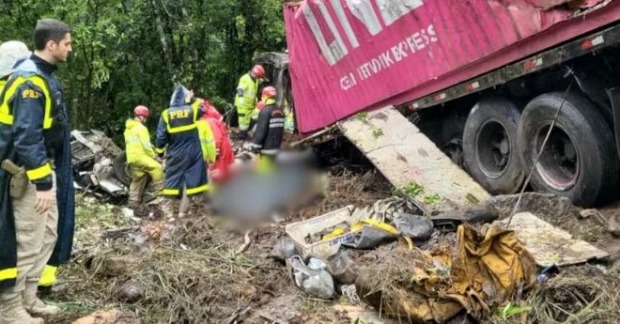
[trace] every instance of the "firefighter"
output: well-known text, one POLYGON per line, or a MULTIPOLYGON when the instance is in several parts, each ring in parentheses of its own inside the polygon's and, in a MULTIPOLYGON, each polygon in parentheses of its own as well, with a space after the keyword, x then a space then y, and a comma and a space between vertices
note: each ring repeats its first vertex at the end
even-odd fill
POLYGON ((281 145, 284 132, 284 112, 276 104, 276 88, 269 86, 263 89, 261 93, 263 102, 265 103, 265 107, 260 111, 252 144, 254 153, 260 153, 259 160, 259 169, 266 170, 273 163, 279 151, 281 145))
POLYGON ((157 130, 156 145, 156 153, 161 155, 165 152, 166 159, 164 187, 162 194, 170 199, 166 199, 162 205, 162 211, 171 221, 175 220, 172 205, 173 199, 178 199, 184 191, 189 197, 204 193, 209 188, 199 134, 196 123, 201 116, 202 110, 199 105, 192 104, 192 95, 185 87, 178 85, 175 90, 171 99, 170 107, 163 112, 160 118, 157 130))
POLYGON ((258 90, 263 78, 265 77, 265 69, 260 65, 255 65, 250 72, 245 74, 240 78, 238 86, 236 90, 236 95, 234 103, 237 111, 240 136, 243 140, 247 137, 250 126, 250 122, 252 113, 255 108, 258 90))
MULTIPOLYGON (((202 153, 203 154, 204 162, 208 171, 208 165, 211 165, 215 163, 217 153, 216 150, 213 132, 206 118, 208 116, 205 112, 200 119, 197 120, 196 124, 200 140, 202 153)), ((199 99, 193 103, 199 105, 201 110, 204 110, 203 101, 199 99)))
POLYGON ((58 20, 46 19, 37 21, 34 33, 35 52, 15 67, 0 96, 0 160, 3 166, 0 170, 0 257, 0 322, 4 324, 20 323, 44 323, 43 319, 34 316, 47 316, 59 313, 60 308, 46 304, 37 297, 37 289, 43 269, 47 266, 48 281, 53 283, 56 267, 69 261, 73 236, 74 197, 71 164, 70 137, 67 114, 60 83, 54 74, 58 63, 65 62, 71 50, 71 36, 68 26, 58 20))
POLYGON ((251 115, 250 128, 250 134, 254 134, 260 111, 262 111, 265 107, 265 103, 261 100, 256 104, 256 108, 253 111, 251 115))
POLYGON ((215 107, 211 105, 208 101, 204 100, 202 104, 203 106, 204 114, 202 118, 207 121, 212 131, 215 144, 216 154, 216 159, 215 163, 209 165, 208 175, 209 181, 213 180, 214 183, 221 182, 227 179, 230 167, 234 162, 235 158, 231 142, 228 136, 228 131, 226 125, 223 120, 222 116, 215 107))
POLYGON ((132 180, 130 185, 129 202, 130 206, 137 207, 141 202, 144 190, 150 179, 153 183, 155 193, 159 195, 163 187, 163 181, 164 175, 162 165, 155 159, 156 155, 150 140, 150 135, 148 130, 144 125, 151 114, 149 110, 146 106, 139 105, 133 109, 134 118, 126 120, 126 127, 124 135, 126 146, 126 152, 127 162, 131 170, 132 180))

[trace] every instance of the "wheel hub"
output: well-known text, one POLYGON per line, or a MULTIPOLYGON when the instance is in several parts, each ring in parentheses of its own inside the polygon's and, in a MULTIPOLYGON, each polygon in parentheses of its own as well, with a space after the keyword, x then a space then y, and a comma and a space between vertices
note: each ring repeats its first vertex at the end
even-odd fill
POLYGON ((508 154, 510 149, 510 145, 507 138, 505 137, 501 142, 499 146, 499 150, 503 156, 508 154))
POLYGON ((505 171, 511 157, 511 151, 510 138, 506 129, 499 121, 494 120, 490 120, 481 126, 478 132, 476 140, 476 158, 482 172, 489 178, 499 178, 505 171))
MULTIPOLYGON (((550 136, 536 166, 536 170, 546 183, 554 189, 560 191, 565 191, 571 189, 576 183, 578 179, 580 162, 579 153, 573 143, 572 139, 560 127, 555 127, 552 131, 550 136)), ((536 151, 532 153, 536 156, 541 148, 550 126, 547 125, 539 128, 535 141, 536 151)))

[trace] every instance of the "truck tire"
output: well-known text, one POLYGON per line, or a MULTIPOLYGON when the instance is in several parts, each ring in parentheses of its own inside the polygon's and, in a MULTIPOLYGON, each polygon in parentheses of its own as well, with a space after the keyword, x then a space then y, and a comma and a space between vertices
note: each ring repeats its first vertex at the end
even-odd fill
POLYGON ((463 147, 465 167, 469 174, 488 191, 492 194, 508 194, 517 192, 524 180, 524 174, 518 152, 517 137, 518 122, 521 114, 516 104, 507 99, 499 97, 484 98, 474 106, 468 116, 463 134, 463 147))
POLYGON ((589 206, 605 198, 606 194, 613 192, 617 184, 618 162, 613 133, 602 114, 593 103, 580 95, 569 93, 562 105, 564 93, 558 92, 542 94, 529 102, 523 112, 519 125, 518 141, 522 163, 528 172, 534 167, 530 184, 535 190, 548 192, 571 199, 576 205, 589 206), (534 163, 551 124, 560 106, 562 107, 546 146, 535 168, 534 163))
POLYGON ((122 183, 127 186, 129 186, 131 182, 131 173, 129 167, 127 163, 125 151, 124 153, 117 155, 113 162, 113 169, 115 177, 122 183))

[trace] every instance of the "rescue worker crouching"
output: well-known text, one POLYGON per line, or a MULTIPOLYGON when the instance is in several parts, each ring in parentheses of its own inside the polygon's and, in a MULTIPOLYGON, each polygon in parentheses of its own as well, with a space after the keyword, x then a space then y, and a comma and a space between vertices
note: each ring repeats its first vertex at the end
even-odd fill
POLYGON ((240 131, 239 135, 243 140, 247 137, 250 126, 251 117, 256 105, 258 90, 263 78, 265 77, 265 69, 260 65, 255 65, 250 72, 245 74, 240 78, 236 92, 234 103, 238 116, 238 122, 240 131))
POLYGON ((262 100, 266 106, 261 110, 259 114, 252 144, 252 148, 255 153, 260 153, 259 160, 259 170, 266 171, 271 167, 280 149, 284 132, 284 121, 285 123, 284 113, 281 108, 276 106, 276 98, 277 92, 274 87, 268 86, 263 89, 262 93, 262 100))
POLYGON ((169 220, 174 221, 173 199, 178 199, 184 191, 190 197, 206 192, 209 188, 199 134, 196 123, 201 116, 201 107, 191 102, 193 96, 184 86, 177 86, 171 99, 170 108, 163 111, 158 124, 156 142, 156 153, 162 155, 165 151, 166 164, 164 170, 165 174, 163 196, 167 197, 162 204, 162 211, 169 220))
POLYGON ((134 118, 126 120, 126 128, 124 134, 126 149, 127 162, 130 167, 132 179, 130 186, 129 199, 129 205, 135 208, 141 203, 144 191, 150 179, 153 183, 153 189, 158 196, 163 189, 163 181, 164 177, 163 166, 155 159, 156 155, 153 146, 150 141, 150 134, 145 124, 150 115, 150 110, 146 107, 141 105, 134 108, 133 112, 134 118))
POLYGON ((23 324, 44 323, 44 319, 31 316, 49 316, 60 312, 60 308, 46 304, 37 297, 37 289, 43 269, 47 266, 54 271, 58 265, 66 263, 70 257, 73 237, 74 193, 71 164, 70 138, 67 114, 60 83, 54 74, 58 63, 65 62, 71 50, 71 36, 68 26, 57 20, 46 19, 38 21, 34 33, 35 53, 15 66, 0 95, 0 161, 4 163, 0 173, 0 271, 0 324, 23 324))

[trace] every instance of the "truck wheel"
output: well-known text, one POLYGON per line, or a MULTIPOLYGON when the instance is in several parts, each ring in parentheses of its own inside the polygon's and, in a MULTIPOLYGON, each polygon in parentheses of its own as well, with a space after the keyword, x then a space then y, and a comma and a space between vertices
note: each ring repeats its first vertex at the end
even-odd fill
POLYGON ((557 92, 540 95, 527 104, 519 124, 519 145, 522 162, 528 172, 532 167, 558 109, 563 106, 543 152, 540 157, 532 175, 531 184, 535 190, 548 192, 571 199, 577 205, 588 206, 604 198, 606 193, 613 191, 617 182, 618 164, 612 131, 595 105, 588 100, 576 94, 568 94, 562 104, 564 93, 557 92))
POLYGON ((465 166, 471 176, 492 194, 505 194, 517 192, 524 179, 524 174, 517 151, 517 127, 520 116, 520 112, 516 105, 509 100, 498 97, 484 98, 472 108, 466 121, 463 136, 463 146, 465 166))
POLYGON ((131 181, 131 172, 127 163, 126 156, 124 150, 123 153, 118 155, 113 162, 113 169, 115 177, 122 183, 127 186, 129 186, 131 181))

